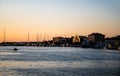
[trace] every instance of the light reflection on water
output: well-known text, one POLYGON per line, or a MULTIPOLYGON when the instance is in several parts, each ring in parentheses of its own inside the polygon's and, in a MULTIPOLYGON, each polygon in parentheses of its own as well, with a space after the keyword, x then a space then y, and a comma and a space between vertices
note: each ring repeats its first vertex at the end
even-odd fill
POLYGON ((97 49, 89 49, 91 48, 85 49, 81 48, 65 47, 17 47, 19 50, 16 52, 13 51, 14 46, 10 47, 2 47, 1 45, 0 50, 0 75, 3 76, 19 76, 17 75, 26 76, 47 76, 54 76, 52 75, 58 76, 62 75, 63 76, 70 76, 77 75, 75 76, 86 75, 92 76, 95 75, 112 75, 120 75, 120 51, 111 50, 97 49))
POLYGON ((104 60, 100 61, 102 60, 97 61, 93 60, 89 60, 87 61, 61 61, 63 62, 59 61, 35 61, 37 62, 31 61, 0 61, 1 67, 4 68, 5 67, 10 69, 11 68, 17 69, 18 68, 24 69, 35 68, 57 68, 55 67, 59 68, 60 66, 60 68, 64 67, 68 67, 73 68, 71 67, 76 68, 115 68, 119 67, 120 62, 113 60, 112 61, 104 60))

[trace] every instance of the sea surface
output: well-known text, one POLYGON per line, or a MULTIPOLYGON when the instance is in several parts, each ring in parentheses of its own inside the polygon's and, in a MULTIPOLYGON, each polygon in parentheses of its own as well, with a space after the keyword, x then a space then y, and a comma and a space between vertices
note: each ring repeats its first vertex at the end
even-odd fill
POLYGON ((97 49, 73 47, 29 47, 23 46, 25 47, 7 46, 0 46, 0 76, 120 76, 120 51, 115 50, 97 49), (13 51, 14 47, 18 49, 18 51, 13 51))

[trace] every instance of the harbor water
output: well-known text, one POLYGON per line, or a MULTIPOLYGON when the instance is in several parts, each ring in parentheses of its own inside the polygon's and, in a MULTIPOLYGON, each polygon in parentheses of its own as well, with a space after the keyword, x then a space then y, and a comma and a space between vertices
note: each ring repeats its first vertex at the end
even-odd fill
POLYGON ((73 47, 29 47, 23 46, 25 47, 7 46, 0 46, 0 76, 97 76, 120 76, 120 51, 115 50, 97 49, 73 47), (15 48, 19 49, 16 51, 12 50, 15 48))

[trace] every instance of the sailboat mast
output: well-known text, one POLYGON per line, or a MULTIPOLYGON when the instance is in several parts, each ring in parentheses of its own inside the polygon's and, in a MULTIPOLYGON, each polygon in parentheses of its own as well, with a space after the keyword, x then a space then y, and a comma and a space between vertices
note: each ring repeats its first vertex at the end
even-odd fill
POLYGON ((4 40, 2 41, 6 42, 6 32, 4 27, 4 40))
POLYGON ((46 32, 44 36, 44 42, 46 39, 46 32))
POLYGON ((36 38, 36 42, 39 42, 39 33, 37 33, 36 38))
POLYGON ((39 40, 41 43, 41 34, 40 32, 39 40))
POLYGON ((29 31, 28 33, 28 43, 29 41, 29 31))

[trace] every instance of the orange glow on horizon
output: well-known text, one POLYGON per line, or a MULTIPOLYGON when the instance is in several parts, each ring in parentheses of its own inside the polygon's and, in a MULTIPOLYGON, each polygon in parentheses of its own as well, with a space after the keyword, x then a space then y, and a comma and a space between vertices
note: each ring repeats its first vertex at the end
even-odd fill
POLYGON ((106 35, 106 37, 120 35, 120 11, 118 10, 120 7, 119 2, 120 4, 120 1, 118 0, 107 0, 105 3, 104 0, 91 0, 93 1, 88 0, 84 1, 85 0, 69 0, 71 1, 63 0, 59 0, 53 1, 47 0, 36 0, 38 1, 30 0, 25 0, 27 1, 22 0, 18 1, 19 0, 13 0, 11 1, 7 0, 3 0, 1 1, 0 2, 0 41, 1 43, 4 39, 4 34, 3 32, 5 27, 6 33, 6 41, 11 41, 9 42, 16 41, 28 41, 27 34, 29 31, 30 35, 30 41, 36 41, 36 35, 39 33, 41 37, 41 42, 46 36, 46 40, 51 39, 56 36, 70 37, 76 35, 83 35, 87 36, 92 33, 94 32, 98 32, 106 35))

